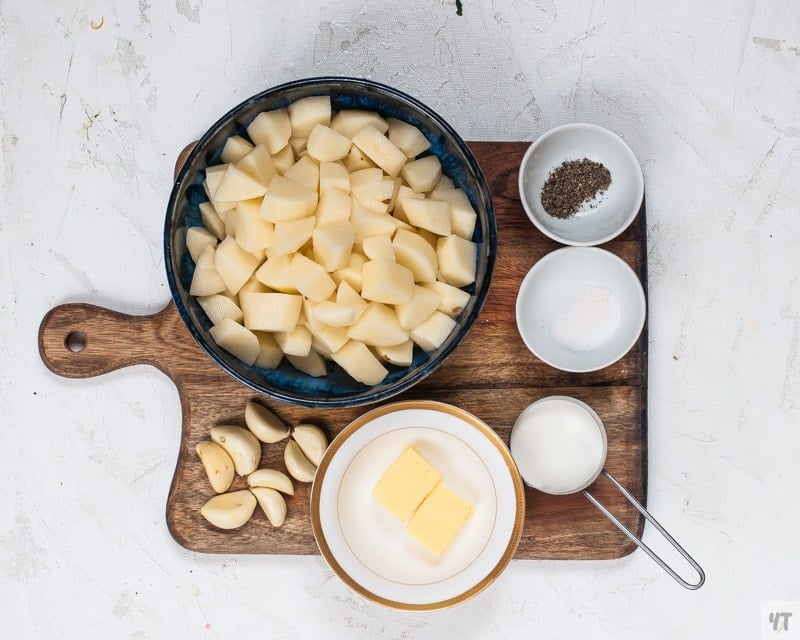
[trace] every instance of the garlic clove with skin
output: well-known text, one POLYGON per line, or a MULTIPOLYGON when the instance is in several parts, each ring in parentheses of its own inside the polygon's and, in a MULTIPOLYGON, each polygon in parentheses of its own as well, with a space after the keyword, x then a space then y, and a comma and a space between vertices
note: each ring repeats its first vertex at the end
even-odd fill
POLYGON ((246 476, 257 469, 261 456, 261 446, 259 440, 248 430, 238 426, 230 425, 219 425, 211 428, 210 433, 211 440, 221 446, 232 459, 236 473, 242 476, 246 476))
POLYGON ((223 493, 229 489, 234 479, 234 465, 231 458, 222 446, 212 441, 206 441, 197 442, 195 449, 202 463, 210 483, 214 491, 218 493, 223 493))
POLYGON ((273 527, 280 527, 284 523, 286 515, 287 509, 285 500, 282 495, 273 489, 265 487, 250 487, 251 491, 273 527))
POLYGON ((220 494, 213 497, 205 503, 201 509, 201 515, 214 526, 223 529, 235 529, 240 527, 248 521, 254 512, 257 502, 256 497, 248 490, 240 490, 233 492, 220 494))
POLYGON ((315 476, 316 468, 305 456, 296 441, 290 439, 287 443, 284 453, 284 462, 290 475, 300 482, 312 482, 315 476))
POLYGON ((284 439, 289 436, 289 431, 285 424, 270 410, 264 406, 252 400, 247 403, 245 411, 245 422, 249 430, 261 441, 269 444, 277 442, 284 439))
POLYGON ((318 466, 328 445, 327 437, 322 429, 316 425, 308 424, 298 424, 292 431, 292 437, 297 443, 305 456, 314 466, 318 466))
POLYGON ((288 495, 294 495, 294 490, 292 481, 286 474, 276 469, 263 468, 255 471, 247 476, 247 482, 250 487, 263 487, 273 489, 288 495))

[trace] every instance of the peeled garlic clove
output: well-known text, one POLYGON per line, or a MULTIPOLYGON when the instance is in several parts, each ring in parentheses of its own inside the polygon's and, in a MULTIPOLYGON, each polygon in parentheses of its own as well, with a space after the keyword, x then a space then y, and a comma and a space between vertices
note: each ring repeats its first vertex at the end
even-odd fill
POLYGON ((295 440, 306 457, 313 465, 318 466, 325 451, 328 445, 327 437, 322 429, 314 425, 308 424, 300 424, 295 427, 292 432, 292 438, 295 440))
POLYGON ((294 495, 293 485, 291 479, 285 474, 279 470, 263 468, 265 469, 259 469, 247 476, 247 482, 250 487, 263 487, 273 489, 289 495, 294 495))
POLYGON ((211 485, 214 491, 218 493, 223 493, 229 489, 234 479, 234 465, 232 459, 224 449, 217 443, 210 441, 201 441, 196 445, 195 449, 202 463, 211 485))
POLYGON ((275 527, 279 527, 284 523, 287 509, 285 500, 282 495, 273 489, 265 487, 251 487, 250 491, 254 494, 260 506, 266 515, 271 525, 275 527))
POLYGON ((312 482, 317 468, 306 458, 299 446, 294 440, 289 440, 284 451, 284 460, 287 470, 292 477, 301 482, 312 482))
POLYGON ((253 514, 257 503, 256 497, 248 490, 240 490, 235 492, 219 494, 213 497, 205 503, 201 509, 201 515, 213 525, 222 529, 235 529, 245 524, 253 514))
POLYGON ((264 406, 252 400, 247 403, 245 411, 245 422, 252 433, 261 441, 267 443, 274 443, 284 439, 289 435, 289 431, 285 424, 271 411, 264 406))
POLYGON ((238 426, 228 425, 221 425, 210 428, 210 438, 225 450, 233 461, 235 472, 242 476, 248 475, 257 469, 261 456, 261 447, 257 438, 248 430, 238 426))

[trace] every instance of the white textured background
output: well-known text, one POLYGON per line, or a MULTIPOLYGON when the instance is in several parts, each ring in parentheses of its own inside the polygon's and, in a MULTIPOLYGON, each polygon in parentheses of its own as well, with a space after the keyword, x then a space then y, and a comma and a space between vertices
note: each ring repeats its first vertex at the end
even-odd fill
MULTIPOLYGON (((767 627, 759 620, 762 600, 800 600, 800 252, 800 8, 795 0, 561 1, 465 0, 462 18, 449 0, 374 2, 343 0, 57 2, 0 0, 0 470, 0 638, 575 638, 757 638, 767 627), (87 301, 132 313, 156 312, 169 300, 160 241, 175 154, 229 108, 260 90, 286 80, 321 74, 350 74, 386 82, 407 91, 440 112, 467 139, 529 140, 558 124, 582 119, 606 126, 623 135, 643 164, 648 201, 650 292, 650 507, 708 571, 708 583, 697 593, 682 590, 641 553, 611 562, 514 562, 493 587, 465 605, 432 615, 402 614, 381 609, 351 594, 316 557, 207 556, 187 552, 173 542, 165 526, 164 507, 179 441, 179 403, 172 383, 154 369, 139 367, 80 382, 58 378, 45 370, 36 350, 37 325, 48 308, 66 301, 87 301)), ((790 623, 800 625, 800 601, 790 623)))

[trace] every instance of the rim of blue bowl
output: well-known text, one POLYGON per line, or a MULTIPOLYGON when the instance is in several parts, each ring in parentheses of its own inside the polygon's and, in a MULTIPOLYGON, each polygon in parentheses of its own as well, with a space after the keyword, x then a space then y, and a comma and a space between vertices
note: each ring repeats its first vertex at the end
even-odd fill
POLYGON ((395 396, 409 389, 441 366, 465 338, 486 302, 493 275, 497 241, 496 223, 490 191, 484 174, 467 144, 453 128, 431 108, 400 90, 372 80, 343 76, 319 76, 278 84, 250 97, 228 111, 206 130, 186 158, 173 184, 167 206, 163 239, 166 272, 171 295, 184 324, 195 341, 212 360, 227 373, 253 390, 283 402, 306 407, 344 408, 373 404, 395 396), (216 352, 212 349, 191 318, 179 293, 180 286, 173 267, 172 224, 184 181, 198 155, 205 152, 205 147, 218 132, 255 103, 287 90, 332 84, 345 83, 361 89, 377 90, 409 104, 435 122, 452 140, 463 156, 481 188, 488 225, 484 232, 486 237, 481 243, 486 245, 485 285, 476 291, 476 300, 463 326, 457 329, 459 337, 448 344, 434 357, 426 361, 410 373, 384 388, 365 386, 353 395, 306 397, 248 378, 232 367, 216 352))

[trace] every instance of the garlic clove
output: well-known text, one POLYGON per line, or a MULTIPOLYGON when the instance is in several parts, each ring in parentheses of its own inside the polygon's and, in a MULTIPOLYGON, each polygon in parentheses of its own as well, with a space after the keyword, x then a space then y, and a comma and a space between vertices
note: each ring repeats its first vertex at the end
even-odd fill
POLYGON ((247 482, 250 487, 263 487, 273 489, 289 495, 294 495, 293 483, 287 475, 276 469, 261 468, 255 471, 247 476, 247 482))
POLYGON ((287 470, 292 477, 301 482, 309 482, 313 481, 316 470, 316 468, 305 456, 297 443, 293 440, 289 440, 284 451, 284 460, 287 470))
POLYGON ((300 424, 295 427, 292 432, 292 437, 297 443, 305 456, 314 466, 318 466, 328 445, 327 437, 322 429, 315 425, 309 424, 300 424))
POLYGON ((257 503, 256 497, 248 490, 241 490, 233 492, 220 494, 213 497, 205 503, 201 509, 201 515, 213 525, 222 529, 235 529, 245 524, 253 514, 257 503))
POLYGON ((254 494, 257 501, 273 527, 280 527, 284 523, 287 509, 285 500, 282 495, 273 489, 265 487, 251 487, 250 491, 254 494))
POLYGON ((251 400, 247 403, 245 411, 245 422, 252 433, 260 440, 265 443, 274 443, 284 439, 289 436, 289 431, 285 424, 271 411, 263 405, 251 400))
POLYGON ((214 491, 218 493, 223 493, 229 489, 234 479, 234 465, 231 458, 222 446, 212 441, 202 441, 196 444, 195 449, 202 463, 210 483, 214 491))
POLYGON ((248 430, 238 426, 228 425, 220 425, 210 428, 210 434, 211 440, 220 445, 228 454, 233 462, 236 473, 242 476, 246 476, 257 469, 261 456, 261 445, 257 438, 248 430))

